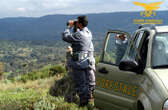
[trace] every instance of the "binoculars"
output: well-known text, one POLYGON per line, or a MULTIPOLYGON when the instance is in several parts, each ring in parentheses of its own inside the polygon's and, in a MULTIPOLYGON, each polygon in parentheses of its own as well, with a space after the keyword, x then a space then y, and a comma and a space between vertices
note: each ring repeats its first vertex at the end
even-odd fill
POLYGON ((79 21, 76 19, 72 20, 70 20, 67 22, 67 26, 69 26, 71 23, 74 27, 77 23, 79 21))

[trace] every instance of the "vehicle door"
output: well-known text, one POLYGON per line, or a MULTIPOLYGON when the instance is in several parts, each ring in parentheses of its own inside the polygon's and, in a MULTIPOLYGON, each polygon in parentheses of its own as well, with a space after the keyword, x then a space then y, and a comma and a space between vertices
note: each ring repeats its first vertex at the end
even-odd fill
MULTIPOLYGON (((137 74, 133 72, 123 71, 122 72, 119 68, 119 64, 117 59, 120 54, 116 53, 118 52, 117 41, 116 36, 119 35, 124 34, 128 39, 128 45, 127 45, 125 53, 123 57, 124 57, 130 56, 136 59, 139 57, 139 50, 142 38, 143 38, 144 32, 138 32, 134 34, 132 39, 128 33, 121 31, 109 31, 105 39, 104 46, 101 58, 101 60, 97 66, 96 79, 96 98, 95 102, 99 105, 101 105, 102 110, 109 110, 109 108, 112 110, 136 110, 136 100, 139 93, 139 85, 141 81, 143 81, 142 75, 137 74)), ((124 51, 121 48, 120 52, 124 51)))

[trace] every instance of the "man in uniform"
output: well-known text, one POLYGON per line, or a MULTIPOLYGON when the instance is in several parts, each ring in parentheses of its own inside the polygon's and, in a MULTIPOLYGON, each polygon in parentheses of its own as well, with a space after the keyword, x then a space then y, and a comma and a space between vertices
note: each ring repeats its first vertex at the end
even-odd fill
POLYGON ((69 66, 71 66, 72 70, 73 78, 75 85, 75 89, 80 98, 80 106, 84 106, 88 104, 89 98, 91 100, 95 85, 95 77, 94 73, 95 69, 95 60, 93 54, 94 49, 92 41, 92 35, 88 28, 87 29, 88 21, 88 20, 86 16, 79 16, 76 21, 69 21, 68 23, 68 27, 63 33, 62 39, 67 42, 72 44, 71 46, 73 51, 72 58, 70 63, 69 66), (74 25, 74 23, 76 28, 75 32, 71 32, 71 30, 74 25))
POLYGON ((121 34, 119 35, 117 35, 116 38, 116 50, 117 48, 116 53, 116 65, 120 65, 119 64, 124 55, 128 44, 128 40, 126 36, 127 35, 121 34))

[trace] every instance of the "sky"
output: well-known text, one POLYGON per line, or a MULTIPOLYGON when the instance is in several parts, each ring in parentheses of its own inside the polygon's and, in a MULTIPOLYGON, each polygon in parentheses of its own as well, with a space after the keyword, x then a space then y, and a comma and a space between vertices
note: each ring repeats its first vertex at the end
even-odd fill
POLYGON ((144 10, 144 8, 137 6, 136 7, 133 3, 134 1, 138 2, 147 3, 162 1, 163 1, 163 4, 161 5, 159 10, 168 10, 168 0, 0 0, 0 18, 9 17, 38 17, 46 15, 57 14, 79 14, 98 13, 103 13, 103 12, 107 13, 112 12, 131 11, 137 11, 144 10))

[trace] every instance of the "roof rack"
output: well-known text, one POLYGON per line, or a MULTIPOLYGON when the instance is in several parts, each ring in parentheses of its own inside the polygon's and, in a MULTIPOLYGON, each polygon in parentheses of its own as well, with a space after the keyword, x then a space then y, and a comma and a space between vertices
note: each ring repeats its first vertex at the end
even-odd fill
POLYGON ((142 24, 137 28, 139 29, 147 27, 150 27, 151 29, 155 29, 155 24, 142 24))

